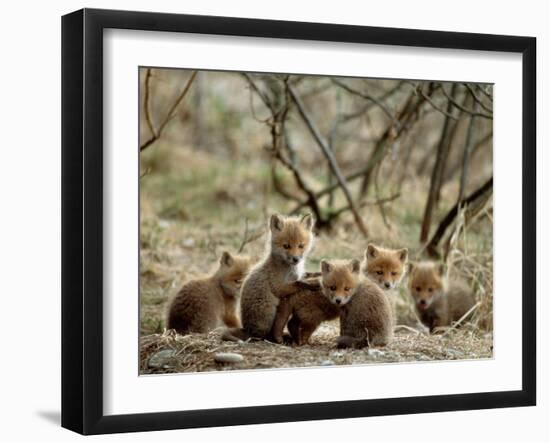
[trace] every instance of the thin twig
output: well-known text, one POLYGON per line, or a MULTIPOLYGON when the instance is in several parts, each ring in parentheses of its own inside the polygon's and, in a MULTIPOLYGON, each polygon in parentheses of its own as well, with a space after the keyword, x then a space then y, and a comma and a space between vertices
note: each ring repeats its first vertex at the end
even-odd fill
POLYGON ((149 167, 147 168, 141 173, 139 178, 141 179, 142 178, 149 174, 151 172, 151 168, 149 167))
MULTIPOLYGON (((458 194, 457 201, 461 201, 463 199, 467 182, 469 169, 469 162, 470 156, 474 146, 474 134, 476 131, 476 117, 471 115, 470 120, 467 132, 463 155, 462 164, 462 170, 460 178, 459 192, 458 194)), ((474 105, 474 110, 477 111, 480 105, 478 101, 474 105)))
POLYGON ((173 118, 178 107, 181 103, 189 90, 197 74, 197 71, 193 71, 184 88, 172 105, 169 110, 161 124, 155 134, 153 133, 152 137, 145 142, 140 146, 140 152, 150 146, 160 138, 164 130, 167 125, 173 118))
POLYGON ((251 232, 249 226, 249 222, 248 218, 245 218, 245 228, 242 241, 238 249, 237 253, 239 254, 243 252, 246 245, 256 240, 265 234, 265 229, 260 229, 256 232, 251 232))
MULTIPOLYGON (((468 83, 464 83, 464 85, 468 90, 475 101, 477 103, 484 109, 490 113, 492 114, 493 110, 484 104, 482 100, 478 97, 473 89, 468 83)), ((479 112, 474 109, 473 113, 474 112, 479 112)))
MULTIPOLYGON (((274 161, 272 164, 271 173, 272 177, 273 189, 282 196, 289 200, 297 202, 298 204, 306 206, 308 201, 303 201, 299 196, 295 195, 287 190, 283 185, 277 174, 276 168, 276 164, 274 161)), ((276 158, 280 160, 277 156, 276 158)))
POLYGON ((405 329, 406 330, 418 334, 416 335, 421 335, 422 333, 422 332, 416 329, 404 324, 394 325, 394 332, 396 332, 401 329, 405 329))
MULTIPOLYGON (((375 159, 368 162, 367 165, 359 170, 352 173, 346 176, 345 177, 346 182, 351 182, 356 180, 362 177, 366 172, 372 168, 374 163, 375 163, 376 159, 375 159)), ((314 196, 318 199, 324 196, 339 187, 338 183, 329 186, 317 192, 314 196)), ((291 214, 295 214, 299 212, 306 204, 304 203, 294 208, 290 212, 291 214)))
POLYGON ((476 85, 477 89, 492 103, 493 101, 493 96, 484 89, 481 85, 477 84, 476 85))
POLYGON ((472 312, 480 306, 481 306, 481 302, 479 301, 478 301, 457 321, 450 326, 442 335, 441 337, 442 337, 446 336, 449 332, 457 328, 465 319, 469 317, 472 312))
POLYGON ((152 75, 150 67, 146 71, 145 81, 144 102, 144 108, 146 120, 149 129, 151 133, 154 137, 158 137, 158 134, 156 130, 152 119, 150 107, 150 84, 152 75))
POLYGON ((474 112, 474 111, 465 107, 459 103, 447 93, 443 85, 441 85, 441 89, 443 93, 449 101, 451 103, 458 109, 464 112, 473 116, 477 116, 488 119, 492 120, 493 116, 478 112, 474 112))
POLYGON ((453 206, 442 220, 430 241, 425 245, 430 255, 437 255, 436 250, 439 243, 445 232, 459 213, 460 209, 466 205, 469 205, 487 193, 492 193, 493 181, 492 175, 483 185, 467 197, 458 202, 453 206))
POLYGON ((237 253, 242 253, 247 242, 248 237, 249 233, 249 222, 248 217, 245 217, 245 227, 242 241, 238 249, 237 253))
POLYGON ((374 97, 369 94, 358 91, 354 89, 342 82, 333 78, 332 81, 333 83, 351 94, 358 96, 366 100, 370 101, 374 103, 381 108, 384 113, 389 117, 398 129, 401 123, 396 119, 394 115, 386 106, 381 100, 374 97))
MULTIPOLYGON (((362 201, 357 207, 362 208, 368 206, 380 206, 395 200, 400 197, 401 193, 397 193, 392 196, 378 199, 374 201, 362 201)), ((350 206, 346 205, 336 210, 331 213, 331 218, 336 218, 344 212, 350 210, 350 206)))
POLYGON ((421 88, 418 91, 423 98, 437 111, 449 118, 453 120, 458 120, 458 117, 447 111, 438 106, 431 98, 431 97, 424 93, 421 88))
POLYGON ((242 73, 243 76, 247 81, 252 88, 258 95, 261 99, 265 106, 273 112, 274 114, 275 110, 273 106, 268 98, 259 88, 255 83, 252 78, 248 73, 242 73))

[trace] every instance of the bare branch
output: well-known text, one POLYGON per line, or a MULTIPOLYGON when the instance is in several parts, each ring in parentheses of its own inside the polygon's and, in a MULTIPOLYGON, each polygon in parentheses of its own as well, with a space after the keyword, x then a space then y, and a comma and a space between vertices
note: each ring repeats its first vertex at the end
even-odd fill
MULTIPOLYGON (((493 134, 492 130, 477 140, 469 156, 469 161, 472 162, 477 153, 483 145, 485 145, 488 141, 492 139, 493 134)), ((445 182, 449 181, 456 173, 462 165, 462 161, 456 161, 453 166, 447 173, 445 177, 445 182)))
POLYGON ((237 252, 239 255, 243 252, 246 245, 254 241, 263 236, 265 232, 265 228, 256 229, 256 233, 252 231, 249 226, 249 222, 248 218, 245 218, 245 227, 242 240, 237 252))
POLYGON ((369 94, 358 91, 354 89, 342 82, 333 78, 332 81, 334 84, 345 90, 351 94, 358 96, 366 100, 370 101, 374 103, 381 108, 384 113, 389 117, 398 129, 400 124, 394 115, 381 100, 374 97, 369 94))
POLYGON ((478 112, 474 112, 473 110, 469 109, 468 109, 459 103, 452 97, 447 93, 443 85, 441 85, 441 89, 443 93, 452 105, 463 112, 464 112, 473 116, 477 116, 488 119, 493 119, 493 116, 478 112))
POLYGON ((370 182, 372 171, 377 164, 382 161, 385 156, 387 145, 393 140, 397 139, 404 131, 408 131, 417 120, 419 110, 425 100, 419 93, 417 97, 417 90, 412 90, 396 116, 401 123, 397 128, 392 124, 388 126, 383 134, 378 140, 369 158, 368 163, 369 167, 365 169, 362 182, 359 189, 359 198, 366 196, 370 182))
MULTIPOLYGON (((457 201, 461 201, 464 195, 469 169, 469 159, 472 151, 474 147, 474 137, 476 118, 475 116, 472 116, 468 127, 464 149, 462 164, 462 174, 461 172, 459 191, 457 201)), ((474 103, 474 109, 476 112, 479 108, 479 102, 474 103)))
POLYGON ((252 88, 258 95, 261 99, 265 106, 273 113, 275 112, 274 106, 273 105, 267 96, 263 93, 255 83, 250 74, 246 73, 242 73, 243 76, 247 81, 252 88))
POLYGON ((480 91, 492 104, 493 101, 493 96, 483 88, 480 84, 476 84, 476 89, 480 91))
POLYGON ((358 212, 347 185, 345 178, 342 174, 332 152, 325 141, 322 137, 312 120, 306 111, 304 105, 301 100, 290 85, 287 84, 288 92, 296 105, 300 115, 329 163, 334 174, 343 192, 352 212, 357 225, 364 236, 368 237, 368 230, 358 212))
MULTIPOLYGON (((428 238, 430 228, 431 224, 433 211, 436 204, 437 198, 442 180, 443 166, 448 156, 451 136, 453 130, 451 124, 451 118, 446 117, 444 121, 437 149, 437 154, 430 181, 430 186, 424 212, 421 228, 420 241, 425 242, 428 238)), ((457 92, 457 84, 453 82, 451 95, 455 96, 457 92)), ((447 113, 452 113, 452 104, 450 99, 447 104, 447 113)))
MULTIPOLYGON (((454 120, 458 120, 458 117, 447 111, 441 108, 432 100, 430 96, 424 93, 421 88, 418 88, 418 91, 425 100, 437 111, 441 113, 447 117, 454 120)), ((410 83, 414 85, 412 82, 410 83)))
POLYGON ((427 245, 426 249, 429 254, 433 256, 437 256, 437 247, 446 230, 451 224, 459 213, 460 209, 466 205, 469 205, 485 195, 492 193, 493 181, 492 175, 483 185, 468 196, 455 204, 441 221, 436 231, 427 245))
MULTIPOLYGON (((293 174, 296 182, 299 187, 307 196, 306 204, 312 209, 318 222, 322 225, 323 221, 322 212, 319 206, 314 192, 307 184, 301 174, 300 169, 296 165, 294 161, 286 159, 283 154, 279 152, 275 154, 282 164, 286 166, 293 174)), ((285 136, 285 144, 289 150, 292 150, 288 134, 285 128, 284 130, 285 136)))
MULTIPOLYGON (((388 197, 378 199, 374 201, 369 201, 365 200, 358 205, 361 208, 369 206, 382 206, 385 204, 395 200, 401 196, 401 193, 397 193, 393 195, 388 197)), ((344 212, 349 211, 351 206, 347 205, 338 209, 331 213, 330 217, 335 218, 339 216, 344 212)))
POLYGON ((273 162, 271 170, 273 189, 282 196, 289 200, 294 201, 300 204, 306 206, 308 201, 304 201, 299 197, 288 191, 283 185, 277 174, 276 169, 276 164, 277 163, 273 162))
POLYGON ((152 74, 150 68, 147 68, 146 73, 145 81, 144 102, 144 108, 146 121, 149 129, 151 133, 154 137, 158 137, 158 134, 155 128, 152 118, 150 108, 150 89, 151 85, 150 85, 152 74))
MULTIPOLYGON (((484 104, 482 100, 478 97, 474 90, 468 83, 464 83, 464 85, 468 90, 473 98, 477 104, 487 111, 492 114, 493 110, 489 107, 484 104)), ((473 113, 474 112, 479 112, 479 110, 474 109, 473 113)))
POLYGON ((155 134, 154 131, 152 137, 145 142, 140 146, 140 152, 148 147, 158 140, 161 136, 165 128, 175 115, 177 109, 183 100, 190 88, 197 74, 197 71, 193 71, 184 88, 172 105, 158 129, 155 134))

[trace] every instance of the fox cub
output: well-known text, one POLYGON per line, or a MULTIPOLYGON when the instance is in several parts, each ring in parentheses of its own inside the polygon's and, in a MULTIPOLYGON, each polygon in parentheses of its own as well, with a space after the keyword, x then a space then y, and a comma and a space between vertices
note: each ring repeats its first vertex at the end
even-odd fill
POLYGON ((275 318, 280 300, 309 285, 299 282, 304 273, 304 262, 313 245, 313 233, 314 219, 310 213, 302 217, 285 217, 275 214, 270 217, 269 226, 270 236, 266 258, 253 268, 245 280, 241 292, 241 309, 242 329, 232 328, 223 337, 230 340, 239 339, 243 340, 252 337, 269 339, 279 343, 283 340, 282 331, 272 331, 275 318))
POLYGON ((362 276, 360 270, 360 261, 356 259, 349 261, 330 261, 322 260, 321 265, 322 279, 321 286, 324 294, 333 304, 340 307, 340 336, 337 342, 339 349, 348 347, 361 348, 369 346, 384 346, 390 343, 393 337, 393 318, 390 304, 387 297, 378 286, 362 276))
POLYGON ((284 299, 279 304, 273 326, 273 334, 281 338, 285 324, 286 324, 293 342, 299 346, 307 344, 311 336, 323 321, 333 320, 339 317, 339 307, 333 303, 326 297, 321 289, 316 291, 312 290, 303 289, 284 299))
POLYGON ((432 333, 436 327, 448 326, 453 322, 459 320, 475 303, 472 292, 464 282, 457 280, 446 283, 444 265, 431 262, 409 263, 409 291, 415 303, 416 310, 423 324, 429 328, 432 333))
POLYGON ((405 273, 406 266, 408 255, 408 248, 396 249, 388 249, 377 246, 373 244, 368 244, 365 254, 365 259, 363 268, 365 274, 370 280, 374 282, 383 290, 389 290, 396 289, 399 285, 405 273))
POLYGON ((241 326, 237 314, 237 309, 241 285, 251 266, 250 260, 246 257, 234 256, 225 251, 221 257, 218 268, 214 274, 207 278, 190 281, 183 286, 179 292, 171 302, 169 307, 167 319, 167 329, 174 329, 181 334, 185 334, 193 332, 204 333, 221 326, 234 327, 241 326))

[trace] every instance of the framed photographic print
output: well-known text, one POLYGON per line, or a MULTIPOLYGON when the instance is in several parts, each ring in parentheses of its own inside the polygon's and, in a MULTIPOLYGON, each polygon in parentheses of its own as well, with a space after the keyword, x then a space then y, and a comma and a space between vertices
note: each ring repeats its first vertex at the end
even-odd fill
POLYGON ((93 434, 535 405, 536 399, 536 280, 535 75, 536 43, 535 38, 216 17, 84 9, 62 17, 63 192, 62 426, 84 434, 93 434))

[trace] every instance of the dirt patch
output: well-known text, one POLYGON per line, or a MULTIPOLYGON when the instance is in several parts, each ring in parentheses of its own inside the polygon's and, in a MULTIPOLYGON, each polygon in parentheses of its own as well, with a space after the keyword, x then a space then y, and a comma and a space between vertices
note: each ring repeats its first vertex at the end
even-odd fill
POLYGON ((140 349, 140 369, 142 374, 215 371, 303 367, 422 361, 454 360, 492 358, 492 333, 482 334, 467 326, 460 329, 450 330, 443 334, 431 335, 410 330, 398 331, 393 342, 385 348, 356 350, 339 350, 335 345, 338 329, 337 321, 321 325, 312 338, 310 345, 298 347, 274 344, 266 341, 226 342, 220 340, 221 331, 216 331, 206 334, 177 335, 172 331, 142 337, 140 349), (214 356, 219 353, 234 353, 243 356, 243 361, 235 363, 217 363, 214 356))

